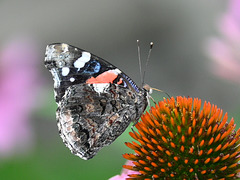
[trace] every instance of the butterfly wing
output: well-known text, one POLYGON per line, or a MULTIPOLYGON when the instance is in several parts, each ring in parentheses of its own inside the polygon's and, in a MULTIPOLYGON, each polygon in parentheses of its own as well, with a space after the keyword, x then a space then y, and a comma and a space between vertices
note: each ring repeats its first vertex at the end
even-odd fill
POLYGON ((57 111, 58 126, 60 131, 60 134, 66 145, 72 152, 83 159, 90 159, 104 146, 111 144, 115 139, 123 133, 130 123, 132 121, 138 119, 145 109, 144 98, 143 93, 142 95, 133 93, 127 88, 123 88, 120 86, 114 84, 110 84, 104 87, 104 89, 100 94, 95 90, 94 85, 81 84, 79 85, 74 85, 67 89, 66 93, 61 101, 57 111))
POLYGON ((110 144, 120 135, 121 135, 132 121, 137 121, 147 106, 146 92, 144 89, 138 88, 134 82, 117 68, 106 61, 81 49, 65 44, 52 44, 47 47, 45 62, 45 66, 49 69, 53 76, 56 102, 58 103, 57 118, 59 133, 66 145, 73 153, 86 160, 91 158, 96 155, 101 148, 110 144))
POLYGON ((122 86, 126 87, 134 91, 138 92, 141 90, 137 86, 127 75, 122 72, 116 67, 103 59, 86 51, 70 45, 62 43, 49 44, 46 49, 45 66, 52 74, 54 81, 55 96, 56 102, 60 101, 65 92, 68 87, 76 84, 89 83, 87 84, 108 83, 115 83, 122 86))

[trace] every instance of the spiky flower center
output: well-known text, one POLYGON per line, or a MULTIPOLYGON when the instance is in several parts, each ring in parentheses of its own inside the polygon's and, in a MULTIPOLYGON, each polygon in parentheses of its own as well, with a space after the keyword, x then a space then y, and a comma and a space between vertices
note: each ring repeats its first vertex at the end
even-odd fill
POLYGON ((127 146, 135 151, 135 154, 124 154, 123 157, 129 160, 133 161, 134 166, 123 165, 124 168, 140 172, 138 174, 128 175, 132 178, 143 179, 217 179, 235 179, 239 170, 238 158, 239 152, 239 140, 240 130, 234 131, 235 128, 234 119, 227 123, 228 118, 227 113, 223 116, 223 111, 215 105, 205 102, 201 111, 201 100, 196 98, 195 99, 182 97, 177 97, 175 101, 174 97, 160 102, 156 106, 151 108, 150 112, 142 116, 142 121, 136 125, 138 132, 130 132, 131 137, 140 143, 126 143, 127 146))

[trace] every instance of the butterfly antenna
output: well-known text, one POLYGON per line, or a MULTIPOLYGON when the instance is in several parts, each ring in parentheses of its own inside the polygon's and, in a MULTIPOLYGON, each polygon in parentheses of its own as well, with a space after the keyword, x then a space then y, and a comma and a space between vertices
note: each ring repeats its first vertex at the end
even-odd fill
POLYGON ((140 74, 141 82, 143 85, 143 81, 142 70, 141 60, 140 53, 140 42, 141 41, 137 40, 137 46, 138 56, 139 66, 140 74))
POLYGON ((153 46, 153 42, 151 42, 150 45, 150 49, 149 50, 147 59, 144 72, 143 71, 142 85, 143 87, 144 83, 145 75, 149 62, 151 53, 153 46))

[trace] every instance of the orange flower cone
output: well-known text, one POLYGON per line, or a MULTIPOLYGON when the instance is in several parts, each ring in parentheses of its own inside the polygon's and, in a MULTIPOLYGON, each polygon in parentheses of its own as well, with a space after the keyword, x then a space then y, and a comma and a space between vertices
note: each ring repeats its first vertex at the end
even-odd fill
POLYGON ((207 179, 205 180, 219 179, 224 180, 237 178, 240 166, 238 163, 240 150, 239 142, 240 129, 236 131, 233 117, 228 123, 228 114, 223 115, 223 111, 215 105, 205 102, 201 110, 201 100, 196 98, 195 99, 178 96, 177 98, 166 99, 160 102, 154 107, 151 108, 149 113, 142 115, 141 121, 136 124, 137 132, 130 132, 131 137, 137 141, 132 143, 126 142, 125 144, 135 152, 134 154, 124 154, 123 157, 128 160, 132 161, 133 165, 124 165, 123 168, 138 172, 137 174, 128 174, 129 179, 142 179, 146 180, 155 179, 207 179))

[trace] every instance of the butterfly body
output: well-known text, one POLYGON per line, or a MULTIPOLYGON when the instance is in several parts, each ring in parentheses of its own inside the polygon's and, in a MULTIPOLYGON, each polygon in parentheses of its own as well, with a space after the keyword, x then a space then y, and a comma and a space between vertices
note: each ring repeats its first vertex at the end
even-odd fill
POLYGON ((45 63, 46 68, 51 72, 54 82, 55 99, 58 106, 56 114, 57 122, 60 135, 66 145, 72 153, 77 155, 81 158, 86 160, 94 157, 101 148, 110 144, 119 136, 124 132, 131 122, 137 122, 147 105, 147 97, 148 91, 143 88, 139 88, 129 77, 116 67, 108 62, 90 53, 75 47, 62 43, 47 45, 45 63))

